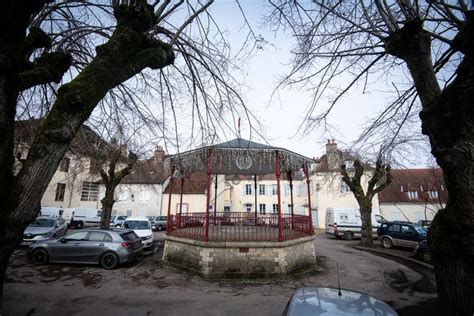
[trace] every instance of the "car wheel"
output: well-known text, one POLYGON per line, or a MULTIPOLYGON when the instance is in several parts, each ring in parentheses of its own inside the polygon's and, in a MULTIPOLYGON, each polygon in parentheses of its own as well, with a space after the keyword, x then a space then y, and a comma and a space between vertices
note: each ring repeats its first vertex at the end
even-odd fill
POLYGON ((105 269, 113 269, 117 267, 119 263, 119 259, 118 255, 112 252, 107 252, 103 254, 100 259, 100 265, 105 269))
POLYGON ((163 226, 161 225, 159 225, 157 229, 158 231, 162 231, 163 230, 163 226))
POLYGON ((46 250, 42 248, 38 248, 33 251, 31 256, 32 262, 36 265, 42 265, 48 262, 48 254, 46 250))
POLYGON ((344 233, 344 239, 348 241, 352 240, 354 238, 354 234, 352 232, 348 231, 344 233))
POLYGON ((386 237, 382 239, 382 243, 383 247, 389 249, 393 247, 393 243, 391 239, 386 237))
POLYGON ((82 229, 84 225, 83 222, 79 222, 76 224, 76 228, 78 229, 82 229))

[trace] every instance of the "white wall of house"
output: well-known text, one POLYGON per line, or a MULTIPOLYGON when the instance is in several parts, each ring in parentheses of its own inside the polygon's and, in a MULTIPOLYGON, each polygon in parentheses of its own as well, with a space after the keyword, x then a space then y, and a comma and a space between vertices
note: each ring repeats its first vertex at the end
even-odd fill
MULTIPOLYGON (((316 187, 315 191, 312 195, 312 209, 316 208, 318 212, 313 212, 313 217, 317 215, 317 219, 313 219, 313 223, 317 224, 318 228, 324 228, 325 222, 326 209, 330 207, 337 208, 360 208, 353 194, 342 180, 342 177, 339 172, 325 172, 323 173, 316 173, 311 176, 312 182, 316 187)), ((377 215, 380 211, 378 197, 377 195, 372 199, 373 209, 377 215)), ((371 173, 367 172, 362 177, 362 187, 367 188, 371 173)))
POLYGON ((142 216, 160 215, 162 211, 162 184, 119 184, 115 191, 115 197, 116 201, 113 208, 113 213, 117 215, 142 216))
POLYGON ((381 214, 388 220, 394 221, 398 220, 403 221, 417 222, 419 220, 432 220, 439 209, 443 208, 445 205, 429 203, 424 204, 420 203, 381 203, 380 208, 381 214))
POLYGON ((61 171, 61 165, 59 166, 45 192, 42 199, 41 204, 44 207, 61 207, 65 208, 74 207, 83 207, 100 208, 100 200, 105 193, 102 185, 94 184, 101 180, 99 175, 90 173, 90 159, 86 158, 77 158, 69 155, 65 155, 70 159, 68 171, 61 171), (57 185, 63 186, 63 190, 57 185), (63 194, 60 193, 61 189, 63 194))
MULTIPOLYGON (((205 212, 207 200, 205 194, 182 194, 182 205, 183 203, 182 213, 205 212)), ((180 204, 180 200, 181 194, 171 194, 171 214, 176 214, 179 210, 180 204)), ((162 207, 162 211, 161 215, 167 215, 168 207, 169 196, 166 192, 163 195, 162 207)))

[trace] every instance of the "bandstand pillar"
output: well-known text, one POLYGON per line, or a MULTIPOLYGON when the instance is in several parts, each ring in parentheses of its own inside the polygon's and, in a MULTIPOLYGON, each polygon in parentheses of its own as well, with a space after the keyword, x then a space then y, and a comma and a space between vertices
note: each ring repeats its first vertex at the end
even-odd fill
POLYGON ((311 234, 313 234, 312 212, 311 207, 311 200, 310 181, 308 169, 308 165, 306 162, 303 167, 306 178, 307 188, 308 200, 309 218, 309 227, 308 232, 311 234))
POLYGON ((291 216, 292 230, 294 227, 294 209, 293 192, 293 182, 292 171, 288 171, 287 173, 287 177, 289 180, 290 193, 291 205, 291 216))
POLYGON ((278 240, 279 242, 283 241, 282 221, 281 206, 281 200, 280 179, 280 156, 278 150, 275 152, 276 156, 276 162, 275 160, 276 166, 276 170, 277 186, 278 206, 278 240))
POLYGON ((210 200, 211 180, 211 174, 212 170, 211 161, 211 151, 208 152, 207 161, 207 192, 206 201, 205 230, 205 242, 209 241, 209 212, 210 200))
POLYGON ((181 179, 180 196, 179 216, 177 220, 177 227, 180 228, 181 228, 182 209, 183 196, 184 186, 184 175, 181 179))
POLYGON ((214 225, 216 225, 217 219, 217 196, 218 180, 218 176, 216 173, 215 178, 214 190, 215 188, 214 196, 215 194, 214 203, 214 225))
POLYGON ((175 170, 175 166, 173 165, 171 168, 170 180, 169 185, 168 207, 167 214, 167 223, 166 234, 169 235, 172 231, 173 227, 172 229, 171 209, 172 190, 173 186, 173 178, 175 170))

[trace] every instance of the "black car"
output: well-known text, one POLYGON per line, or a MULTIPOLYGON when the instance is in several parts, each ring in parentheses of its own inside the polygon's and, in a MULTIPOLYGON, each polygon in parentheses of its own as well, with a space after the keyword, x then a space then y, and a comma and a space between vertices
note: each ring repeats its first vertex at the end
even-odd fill
POLYGON ((427 240, 424 240, 417 244, 418 245, 414 248, 414 252, 415 258, 416 258, 422 261, 429 263, 431 262, 431 254, 427 240))
POLYGON ((387 222, 381 224, 377 231, 378 238, 382 244, 386 248, 390 248, 394 246, 399 246, 413 248, 420 242, 426 239, 427 230, 420 226, 412 223, 404 222, 387 222))

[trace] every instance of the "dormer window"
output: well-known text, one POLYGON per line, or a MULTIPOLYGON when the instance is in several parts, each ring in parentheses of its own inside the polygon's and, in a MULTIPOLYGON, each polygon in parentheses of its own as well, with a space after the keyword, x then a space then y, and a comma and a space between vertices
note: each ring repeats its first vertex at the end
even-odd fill
POLYGON ((409 199, 417 199, 418 197, 418 191, 407 191, 407 192, 409 199))
POLYGON ((428 194, 429 198, 435 199, 438 198, 438 191, 428 191, 428 194))

